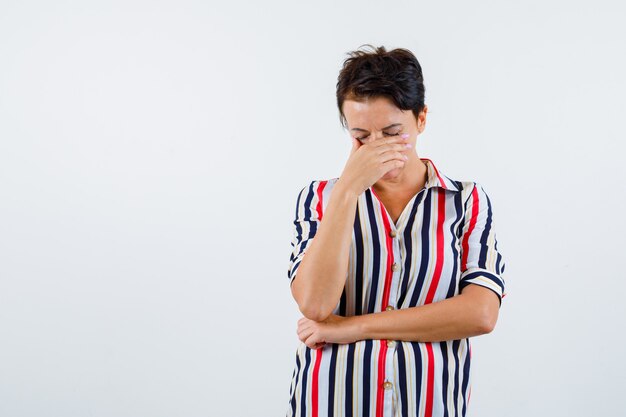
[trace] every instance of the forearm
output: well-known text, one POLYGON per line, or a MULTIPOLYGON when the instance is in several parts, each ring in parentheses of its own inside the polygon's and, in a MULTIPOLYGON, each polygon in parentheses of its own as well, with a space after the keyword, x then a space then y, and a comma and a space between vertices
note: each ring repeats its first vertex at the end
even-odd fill
POLYGON ((338 303, 345 285, 349 259, 349 255, 356 207, 358 196, 341 185, 337 183, 332 191, 322 219, 315 236, 303 257, 291 287, 293 295, 302 313, 308 318, 318 321, 322 321, 330 315, 338 303))
POLYGON ((466 294, 460 294, 454 297, 421 306, 380 312, 350 317, 356 333, 358 340, 369 339, 384 339, 409 341, 432 342, 461 339, 488 333, 484 310, 478 307, 474 299, 466 294))

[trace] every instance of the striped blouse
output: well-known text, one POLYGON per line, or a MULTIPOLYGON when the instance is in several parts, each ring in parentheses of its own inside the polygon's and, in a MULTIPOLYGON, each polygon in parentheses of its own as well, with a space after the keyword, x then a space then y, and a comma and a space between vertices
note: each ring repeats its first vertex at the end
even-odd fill
MULTIPOLYGON (((424 305, 458 295, 466 285, 475 284, 488 288, 497 294, 501 303, 505 294, 503 275, 505 263, 497 247, 491 202, 482 186, 475 182, 453 180, 438 170, 430 159, 420 158, 427 166, 427 181, 424 188, 411 198, 395 224, 371 186, 358 197, 346 281, 343 292, 332 314, 351 316, 424 305)), ((347 344, 330 343, 313 350, 301 342, 295 352, 295 363, 290 386, 287 415, 304 417, 345 416, 387 417, 398 416, 465 416, 471 392, 470 368, 471 352, 469 339, 428 342, 392 340, 362 340, 347 344)), ((297 197, 291 255, 288 266, 288 278, 292 283, 303 256, 315 235, 337 178, 326 180, 314 180, 300 191, 297 197)))

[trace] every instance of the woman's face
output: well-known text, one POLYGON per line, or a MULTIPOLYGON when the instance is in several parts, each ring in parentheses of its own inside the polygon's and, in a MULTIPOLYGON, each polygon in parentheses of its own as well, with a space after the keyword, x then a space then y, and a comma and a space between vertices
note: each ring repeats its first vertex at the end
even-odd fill
POLYGON ((418 159, 415 150, 416 138, 425 128, 427 105, 416 120, 412 110, 401 110, 390 100, 385 97, 376 97, 362 102, 351 100, 345 100, 342 109, 347 122, 348 128, 351 136, 363 144, 388 137, 409 133, 409 142, 413 144, 413 152, 407 152, 409 159, 403 168, 395 168, 384 175, 381 179, 390 179, 398 176, 407 165, 415 163, 418 159))

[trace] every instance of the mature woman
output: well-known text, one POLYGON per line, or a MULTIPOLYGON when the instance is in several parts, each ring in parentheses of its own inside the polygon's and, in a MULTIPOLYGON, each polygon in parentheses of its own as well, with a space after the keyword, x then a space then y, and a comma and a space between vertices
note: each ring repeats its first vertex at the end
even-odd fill
POLYGON ((337 101, 342 125, 350 131, 353 146, 340 177, 313 181, 301 189, 296 202, 293 243, 288 272, 292 294, 304 317, 299 320, 297 334, 302 342, 296 351, 287 416, 465 416, 470 395, 470 337, 491 332, 495 325, 504 292, 504 260, 497 247, 491 202, 483 187, 474 181, 457 181, 442 173, 429 158, 419 158, 416 151, 417 136, 425 130, 427 110, 421 65, 409 50, 379 47, 370 52, 360 50, 349 53, 337 82, 337 101))

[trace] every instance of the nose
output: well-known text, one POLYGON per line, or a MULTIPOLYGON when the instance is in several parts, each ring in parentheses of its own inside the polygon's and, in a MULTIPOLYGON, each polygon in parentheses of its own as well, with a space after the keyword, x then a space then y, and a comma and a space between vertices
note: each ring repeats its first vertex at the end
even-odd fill
POLYGON ((374 141, 379 140, 384 138, 383 132, 381 131, 379 132, 373 132, 368 136, 367 141, 374 141))

